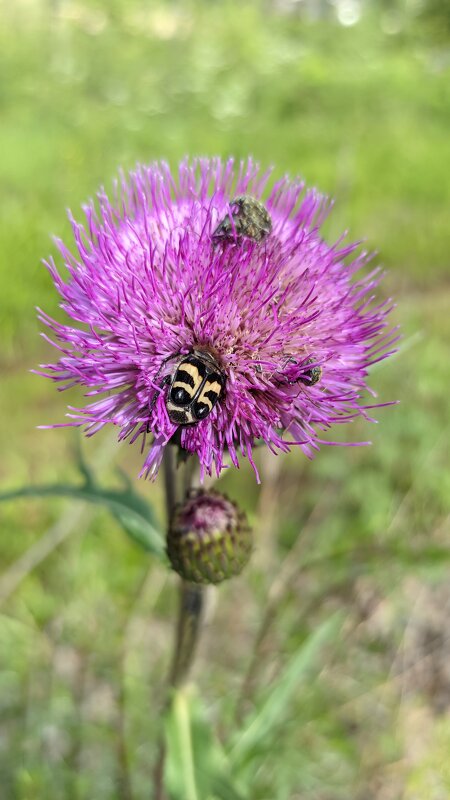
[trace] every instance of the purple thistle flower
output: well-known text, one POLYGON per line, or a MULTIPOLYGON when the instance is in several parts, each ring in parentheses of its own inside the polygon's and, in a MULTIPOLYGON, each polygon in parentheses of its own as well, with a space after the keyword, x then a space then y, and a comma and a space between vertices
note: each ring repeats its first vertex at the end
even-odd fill
POLYGON ((120 427, 119 439, 142 440, 143 450, 149 433, 152 439, 141 473, 155 476, 165 447, 173 437, 187 451, 197 453, 203 472, 221 471, 226 450, 237 467, 239 452, 253 464, 252 448, 261 440, 273 451, 287 451, 296 443, 310 458, 323 442, 319 434, 337 422, 345 422, 360 416, 370 419, 361 399, 369 366, 389 355, 398 336, 396 329, 387 330, 386 317, 393 305, 389 299, 377 303, 373 291, 381 276, 379 267, 355 281, 354 276, 370 260, 366 252, 355 255, 358 244, 327 244, 318 233, 331 203, 299 181, 285 177, 273 185, 263 202, 272 222, 259 239, 239 235, 232 199, 249 195, 260 200, 270 177, 250 160, 239 165, 216 158, 182 162, 175 178, 165 162, 139 168, 116 184, 113 203, 102 190, 97 203, 85 206, 85 224, 71 220, 76 245, 73 253, 58 239, 57 244, 70 276, 64 282, 52 259, 46 264, 63 301, 61 305, 75 324, 61 324, 40 310, 39 317, 52 331, 61 357, 56 364, 42 365, 42 373, 66 389, 78 384, 87 388, 86 396, 96 398, 82 409, 70 408, 68 425, 84 425, 89 436, 110 422, 120 427), (210 358, 225 382, 209 414, 193 424, 177 425, 170 419, 167 405, 177 368, 193 351, 210 358), (228 238, 220 240, 216 233, 225 219, 230 221, 228 238))

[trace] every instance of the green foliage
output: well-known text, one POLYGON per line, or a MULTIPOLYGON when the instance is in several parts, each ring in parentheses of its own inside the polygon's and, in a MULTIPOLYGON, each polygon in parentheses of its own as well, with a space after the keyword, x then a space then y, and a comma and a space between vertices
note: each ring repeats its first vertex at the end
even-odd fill
POLYGON ((446 274, 448 242, 447 210, 450 200, 450 181, 442 165, 449 162, 449 83, 445 65, 430 41, 400 38, 397 48, 391 36, 383 36, 379 18, 364 21, 354 29, 340 29, 331 22, 314 25, 301 18, 265 13, 262 4, 246 2, 237 11, 233 3, 155 4, 150 10, 138 2, 110 4, 76 4, 68 1, 55 4, 53 14, 41 3, 29 14, 21 4, 2 4, 4 23, 0 28, 0 50, 3 63, 1 150, 0 177, 5 188, 0 206, 2 249, 2 321, 3 349, 23 346, 32 328, 34 304, 56 311, 56 298, 49 278, 39 261, 50 250, 49 233, 69 236, 64 208, 76 210, 103 184, 110 187, 120 165, 127 169, 137 162, 164 156, 174 162, 187 153, 254 154, 262 163, 303 175, 307 181, 336 196, 338 203, 328 229, 333 237, 349 226, 353 237, 367 236, 369 246, 379 248, 383 261, 395 271, 407 271, 422 287, 446 274), (14 281, 8 279, 14 263, 14 281))
POLYGON ((173 800, 206 800, 213 797, 217 800, 245 800, 247 793, 242 794, 240 789, 235 787, 236 777, 233 764, 226 756, 223 749, 214 737, 204 708, 199 698, 193 691, 192 686, 174 690, 166 720, 166 733, 167 755, 165 767, 165 784, 173 800))
MULTIPOLYGON (((330 239, 349 226, 352 237, 365 236, 391 270, 384 289, 399 300, 396 318, 405 333, 400 354, 374 370, 371 380, 381 400, 400 399, 399 406, 377 412, 379 427, 360 422, 331 434, 343 442, 373 439, 373 448, 324 448, 313 464, 294 452, 281 462, 267 461, 262 448, 257 455, 264 483, 258 488, 249 470, 229 471, 220 485, 247 510, 257 531, 257 549, 245 574, 223 586, 196 663, 203 701, 185 689, 176 696, 167 720, 167 779, 172 797, 215 800, 363 800, 385 796, 413 799, 448 797, 448 724, 434 709, 448 688, 433 659, 448 663, 449 630, 424 623, 423 648, 418 652, 410 645, 425 598, 430 598, 432 622, 446 607, 436 589, 448 583, 450 470, 448 466, 450 298, 448 287, 450 181, 448 53, 439 4, 422 3, 423 18, 402 2, 366 13, 358 25, 341 29, 331 12, 323 22, 273 12, 260 3, 142 3, 137 1, 1 3, 0 176, 4 190, 0 199, 2 376, 0 434, 2 494, 0 552, 0 782, 5 800, 58 800, 62 797, 116 800, 148 798, 163 716, 164 692, 175 613, 174 588, 161 561, 164 546, 155 515, 162 511, 160 482, 135 487, 114 476, 114 461, 136 476, 143 462, 137 448, 116 447, 93 476, 79 455, 75 476, 69 438, 61 431, 35 431, 35 425, 62 421, 66 399, 26 370, 50 352, 39 340, 33 305, 61 315, 50 279, 38 260, 50 250, 49 232, 71 239, 64 208, 76 210, 103 182, 108 189, 118 167, 163 156, 174 162, 187 153, 252 154, 335 195, 338 202, 327 227, 330 239), (30 571, 25 564, 37 546, 72 523, 73 531, 30 571), (279 580, 286 558, 290 575, 267 622, 265 611, 273 580, 279 580), (21 573, 15 591, 2 594, 5 577, 21 573), (337 633, 333 627, 336 611, 344 622, 337 633)), ((85 445, 90 465, 103 441, 101 433, 85 445)))
POLYGON ((145 550, 165 561, 165 538, 159 529, 150 504, 140 495, 136 492, 124 473, 120 472, 122 479, 127 483, 124 488, 105 489, 99 486, 91 471, 83 460, 78 465, 84 477, 84 483, 80 486, 62 483, 43 485, 27 486, 0 494, 0 502, 10 501, 16 499, 35 497, 42 498, 63 497, 95 504, 106 507, 129 536, 145 550))
POLYGON ((318 656, 323 655, 322 648, 336 634, 341 621, 338 615, 321 624, 299 647, 291 657, 283 672, 279 675, 275 684, 270 689, 265 699, 261 700, 256 710, 244 723, 242 729, 237 734, 235 743, 231 751, 233 766, 238 769, 257 757, 261 759, 273 750, 276 740, 276 735, 279 728, 285 721, 294 696, 304 685, 307 677, 312 678, 312 667, 317 666, 318 656))
POLYGON ((411 770, 407 783, 404 796, 406 800, 414 800, 420 797, 429 800, 439 800, 447 796, 450 791, 450 768, 448 758, 448 750, 450 746, 450 724, 448 718, 444 718, 438 721, 433 732, 427 726, 427 721, 425 715, 421 721, 429 737, 424 748, 424 756, 420 764, 411 770))

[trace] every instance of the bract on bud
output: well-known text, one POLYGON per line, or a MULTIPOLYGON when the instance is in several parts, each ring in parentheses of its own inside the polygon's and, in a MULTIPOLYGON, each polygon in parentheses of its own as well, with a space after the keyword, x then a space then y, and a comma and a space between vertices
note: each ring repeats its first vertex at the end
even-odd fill
POLYGON ((167 544, 167 553, 173 568, 183 579, 196 583, 204 583, 217 584, 240 573, 249 560, 252 549, 252 534, 245 515, 230 499, 216 491, 207 491, 199 489, 191 491, 185 502, 176 507, 169 530, 167 544))

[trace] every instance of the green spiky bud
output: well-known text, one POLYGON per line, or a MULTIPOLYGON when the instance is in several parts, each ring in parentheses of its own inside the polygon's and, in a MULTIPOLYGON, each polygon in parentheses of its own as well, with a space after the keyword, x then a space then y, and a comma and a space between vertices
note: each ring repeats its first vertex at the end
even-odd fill
POLYGON ((218 492, 199 489, 191 491, 185 502, 176 507, 170 527, 167 542, 167 553, 173 568, 183 579, 196 583, 206 583, 217 584, 240 573, 250 558, 252 547, 252 534, 247 522, 245 514, 230 500, 218 492))

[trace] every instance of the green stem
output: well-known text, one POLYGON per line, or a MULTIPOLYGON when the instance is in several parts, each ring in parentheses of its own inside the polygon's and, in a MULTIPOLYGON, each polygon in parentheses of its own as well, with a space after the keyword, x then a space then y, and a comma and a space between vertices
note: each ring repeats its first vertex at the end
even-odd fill
MULTIPOLYGON (((169 675, 168 682, 170 689, 182 686, 187 681, 194 658, 201 628, 204 590, 202 586, 181 580, 180 585, 180 599, 172 662, 169 675)), ((168 446, 165 450, 163 465, 164 471, 167 521, 169 527, 176 503, 182 501, 195 481, 194 471, 191 457, 179 468, 177 475, 175 460, 175 447, 168 446)), ((159 751, 154 774, 155 800, 165 800, 163 784, 165 755, 165 745, 162 738, 159 745, 159 751)), ((197 800, 194 781, 191 787, 193 791, 187 795, 188 800, 197 800)), ((193 781, 192 762, 191 764, 192 779, 193 781)), ((167 700, 166 705, 171 701, 167 700)))
POLYGON ((167 527, 169 527, 176 503, 181 499, 178 495, 177 486, 176 466, 175 461, 175 448, 169 445, 165 448, 163 460, 163 468, 165 492, 167 527))
POLYGON ((187 679, 194 658, 202 621, 203 595, 203 586, 190 583, 182 580, 180 588, 180 602, 173 660, 170 675, 170 685, 174 687, 182 685, 187 679))
MULTIPOLYGON (((169 685, 173 687, 181 685, 187 678, 193 660, 201 626, 204 590, 202 586, 181 580, 180 587, 180 600, 172 664, 169 676, 169 685)), ((169 527, 176 503, 183 501, 186 495, 195 483, 194 464, 192 457, 188 457, 177 469, 175 462, 175 447, 168 446, 164 455, 164 469, 167 519, 167 526, 169 527)))

